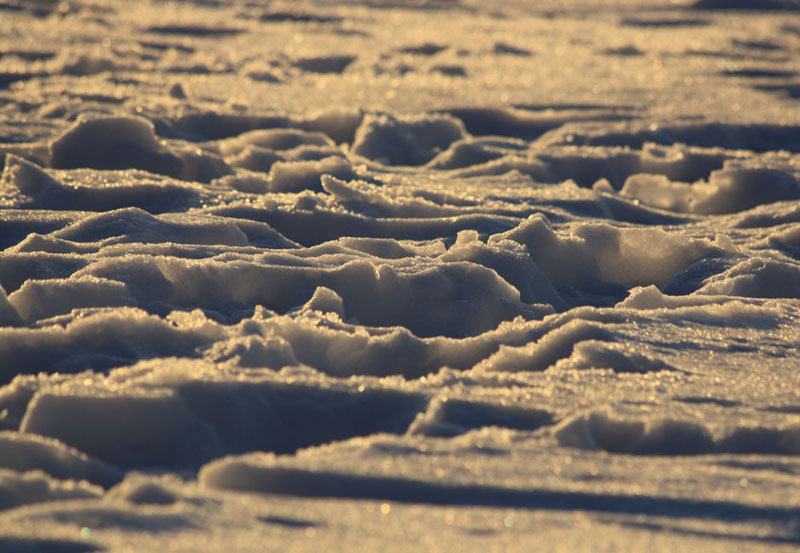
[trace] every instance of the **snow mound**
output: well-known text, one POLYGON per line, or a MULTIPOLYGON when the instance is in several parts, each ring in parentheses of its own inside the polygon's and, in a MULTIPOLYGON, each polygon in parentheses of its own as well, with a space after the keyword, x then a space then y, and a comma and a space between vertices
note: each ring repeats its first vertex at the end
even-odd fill
POLYGON ((354 142, 351 149, 353 153, 386 165, 421 165, 431 160, 435 155, 444 150, 454 142, 465 137, 467 133, 460 120, 448 115, 435 115, 404 119, 399 119, 387 114, 366 116, 357 130, 354 142))
POLYGON ((175 177, 180 175, 182 165, 177 157, 163 150, 156 136, 153 124, 146 119, 135 117, 109 117, 79 121, 50 144, 50 163, 54 168, 69 169, 82 167, 101 169, 116 169, 137 168, 175 177))

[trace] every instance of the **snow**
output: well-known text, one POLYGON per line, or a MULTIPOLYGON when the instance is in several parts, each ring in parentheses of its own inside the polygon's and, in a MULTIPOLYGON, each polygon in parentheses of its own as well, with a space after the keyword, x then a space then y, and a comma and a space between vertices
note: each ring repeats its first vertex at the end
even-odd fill
POLYGON ((0 4, 0 529, 0 551, 530 551, 796 551, 800 542, 800 395, 800 217, 799 4, 793 0, 554 1, 432 0, 276 2, 87 0, 79 2, 6 2, 0 4))

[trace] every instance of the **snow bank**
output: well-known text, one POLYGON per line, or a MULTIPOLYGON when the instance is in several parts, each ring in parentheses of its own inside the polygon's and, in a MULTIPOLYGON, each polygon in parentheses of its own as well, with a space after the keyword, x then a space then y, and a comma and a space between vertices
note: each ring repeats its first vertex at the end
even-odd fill
MULTIPOLYGON (((427 501, 441 501, 441 490, 437 486, 389 476, 354 475, 340 472, 283 467, 274 463, 271 459, 263 459, 252 457, 243 460, 227 459, 203 467, 199 475, 199 480, 204 487, 214 489, 257 492, 300 497, 333 497, 363 499, 381 499, 397 501, 417 502, 427 495, 427 501)), ((462 504, 467 493, 459 494, 456 488, 449 488, 444 491, 454 491, 456 496, 462 496, 462 504)))
POLYGON ((702 294, 716 294, 751 297, 782 298, 780 297, 795 298, 800 297, 800 264, 760 258, 752 258, 739 263, 730 269, 709 279, 707 284, 697 291, 702 294))
POLYGON ((350 164, 338 156, 330 156, 317 161, 305 161, 277 162, 272 165, 269 172, 269 190, 275 192, 298 192, 304 190, 321 190, 320 177, 324 175, 330 175, 342 179, 352 179, 356 176, 350 164))
MULTIPOLYGON (((20 203, 26 207, 34 209, 64 211, 69 210, 92 211, 105 211, 122 208, 136 207, 152 213, 163 213, 196 202, 206 195, 197 185, 176 181, 141 171, 128 170, 119 172, 80 169, 66 172, 60 171, 54 172, 54 179, 42 172, 35 177, 43 185, 25 189, 31 192, 20 203)), ((18 183, 17 179, 31 179, 31 175, 25 176, 15 170, 13 175, 9 174, 10 182, 17 188, 27 186, 31 183, 18 183)))
POLYGON ((696 295, 672 296, 664 294, 655 286, 650 286, 633 288, 626 299, 614 306, 620 308, 643 310, 660 309, 675 309, 694 306, 701 306, 721 304, 733 300, 730 296, 696 295))
POLYGON ((58 183, 43 170, 36 165, 24 159, 9 153, 5 157, 5 164, 2 176, 2 183, 6 186, 14 186, 23 194, 27 196, 32 196, 40 193, 46 190, 58 187, 58 183))
POLYGON ((56 440, 45 438, 38 435, 5 431, 0 433, 0 464, 1 468, 24 472, 38 470, 46 473, 53 478, 64 480, 86 481, 106 487, 122 479, 122 473, 106 464, 91 458, 85 454, 56 440))
POLYGON ((399 119, 387 114, 365 116, 357 131, 351 150, 355 154, 388 165, 421 165, 428 162, 437 154, 454 142, 465 137, 466 132, 461 121, 451 116, 443 115, 422 116, 415 118, 399 119))
POLYGON ((159 467, 173 470, 188 467, 193 467, 221 455, 224 451, 214 431, 189 410, 179 398, 167 393, 93 393, 91 389, 56 392, 40 392, 31 400, 19 431, 55 438, 92 456, 122 468, 147 467, 159 467))
POLYGON ((118 169, 137 168, 175 177, 181 175, 182 165, 180 159, 164 150, 156 137, 153 124, 146 119, 135 117, 109 117, 79 121, 50 144, 50 162, 53 168, 67 169, 83 167, 101 169, 118 169))
POLYGON ((452 170, 484 164, 490 162, 506 155, 505 149, 493 147, 491 142, 482 141, 471 139, 462 139, 454 142, 444 151, 438 154, 425 165, 432 169, 452 170))
POLYGON ((102 241, 106 244, 124 242, 158 243, 213 244, 235 246, 243 246, 248 245, 247 235, 232 221, 220 220, 215 221, 204 218, 154 216, 138 208, 124 208, 86 217, 52 234, 53 237, 78 242, 95 242, 102 241))
POLYGON ((479 240, 476 232, 462 231, 458 236, 454 245, 438 258, 444 261, 466 261, 479 264, 490 268, 519 290, 521 301, 528 303, 544 303, 552 305, 556 310, 565 309, 565 303, 554 288, 552 283, 518 242, 494 235, 485 243, 479 240))
POLYGON ((105 499, 110 502, 123 501, 130 504, 141 505, 159 505, 163 506, 175 504, 180 498, 174 489, 180 485, 180 480, 176 478, 164 477, 159 478, 135 472, 130 474, 121 482, 106 492, 105 499))
POLYGON ((599 280, 631 286, 654 284, 659 285, 665 284, 677 273, 693 262, 712 253, 711 245, 698 240, 687 240, 684 236, 670 234, 660 229, 634 228, 621 228, 607 224, 581 224, 570 227, 569 232, 557 233, 542 215, 532 216, 516 228, 505 233, 491 237, 488 243, 493 244, 496 240, 507 239, 524 245, 532 260, 554 283, 586 288, 599 280))
POLYGON ((800 185, 794 177, 779 170, 739 168, 727 165, 725 169, 711 172, 709 179, 692 184, 671 181, 664 175, 635 174, 626 180, 620 194, 632 197, 650 205, 674 211, 707 214, 735 213, 761 205, 775 202, 793 200, 800 198, 800 185))
POLYGON ((176 306, 200 306, 224 311, 227 305, 261 305, 279 311, 285 311, 305 301, 319 285, 334 290, 343 300, 346 315, 367 325, 386 326, 404 326, 419 336, 472 336, 496 327, 500 322, 520 315, 535 319, 549 312, 549 308, 520 303, 518 291, 494 272, 482 266, 465 262, 440 263, 436 265, 381 262, 377 263, 338 256, 337 266, 317 266, 296 262, 271 264, 241 260, 229 261, 136 257, 102 260, 76 273, 75 278, 89 275, 126 283, 133 296, 143 302, 160 301, 176 306), (216 287, 216 282, 227 282, 227 287, 216 287))
POLYGON ((313 3, 201 1, 138 5, 109 0, 101 3, 1 1, 0 90, 0 510, 0 551, 178 550, 187 551, 335 549, 405 551, 415 542, 430 550, 525 550, 535 529, 543 550, 764 551, 796 543, 800 403, 796 387, 800 312, 800 144, 797 25, 786 19, 789 0, 671 2, 669 11, 637 0, 515 2, 408 0, 313 3))
POLYGON ((249 377, 221 372, 213 365, 198 361, 173 360, 147 363, 114 371, 106 379, 88 376, 93 384, 87 388, 81 379, 56 381, 39 389, 28 403, 20 427, 23 436, 35 435, 52 437, 83 453, 68 448, 52 440, 39 441, 50 446, 52 453, 40 446, 38 452, 26 442, 9 441, 6 449, 22 453, 34 451, 16 459, 14 467, 51 469, 53 473, 76 475, 105 483, 118 480, 118 473, 85 455, 124 469, 139 468, 196 469, 205 462, 226 454, 257 450, 289 453, 303 447, 379 432, 403 433, 428 402, 423 395, 371 387, 335 384, 321 387, 312 379, 290 383, 279 381, 274 373, 255 373, 249 377))
POLYGON ((334 142, 326 135, 319 132, 309 132, 296 129, 263 129, 245 132, 235 137, 221 140, 217 143, 218 150, 226 158, 240 153, 248 147, 254 146, 272 151, 289 150, 303 145, 332 146, 334 142))
POLYGON ((34 471, 25 473, 0 469, 0 509, 10 509, 24 505, 49 501, 60 501, 74 499, 94 499, 102 496, 102 488, 84 482, 76 483, 72 481, 63 482, 50 478, 43 473, 34 471))
POLYGON ((800 428, 796 425, 786 425, 781 427, 739 426, 728 430, 724 436, 715 437, 702 424, 668 419, 645 422, 615 419, 604 413, 598 412, 587 415, 580 415, 564 421, 554 429, 554 436, 562 446, 584 449, 599 449, 615 453, 625 453, 635 455, 688 455, 718 453, 760 454, 765 455, 800 455, 800 428))
POLYGON ((643 373, 674 370, 672 366, 662 361, 640 353, 637 349, 624 344, 612 343, 600 340, 591 339, 578 342, 574 345, 570 356, 557 362, 555 366, 560 370, 610 369, 616 372, 626 372, 643 373))
POLYGON ((558 360, 569 356, 577 345, 587 340, 613 340, 613 335, 598 325, 579 319, 567 323, 549 332, 536 342, 517 347, 507 346, 501 346, 499 351, 484 361, 477 365, 476 369, 481 370, 511 372, 524 371, 542 371, 555 364, 558 360))
POLYGON ((407 430, 409 434, 417 434, 434 437, 453 437, 478 428, 494 426, 524 430, 533 430, 552 423, 552 418, 549 412, 540 410, 523 408, 516 406, 509 406, 486 404, 443 397, 434 399, 429 405, 426 411, 419 413, 407 430))
POLYGON ((184 328, 178 328, 169 321, 133 308, 121 308, 113 310, 100 310, 75 319, 68 318, 65 325, 49 325, 40 329, 26 328, 16 328, 5 330, 0 338, 0 356, 7 361, 0 374, 0 380, 8 382, 17 374, 43 371, 75 373, 90 367, 98 370, 131 363, 142 358, 191 354, 200 346, 225 336, 224 331, 209 325, 184 328))
POLYGON ((658 421, 647 425, 638 421, 613 420, 603 413, 593 413, 588 416, 579 416, 563 423, 553 432, 559 443, 564 446, 585 449, 600 449, 611 452, 636 454, 671 455, 702 454, 712 451, 712 439, 706 430, 700 426, 686 422, 670 420, 658 421))
POLYGON ((124 283, 88 276, 68 279, 30 280, 8 297, 8 301, 24 321, 28 323, 70 312, 74 309, 89 307, 110 307, 132 305, 134 301, 128 292, 124 283))
POLYGON ((2 286, 0 286, 0 326, 13 325, 19 322, 19 315, 13 305, 9 303, 7 295, 2 286))

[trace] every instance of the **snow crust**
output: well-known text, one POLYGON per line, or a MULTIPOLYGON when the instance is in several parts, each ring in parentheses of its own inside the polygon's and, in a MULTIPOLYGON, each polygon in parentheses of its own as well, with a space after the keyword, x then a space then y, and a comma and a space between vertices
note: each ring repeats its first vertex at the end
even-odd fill
POLYGON ((800 327, 800 6, 794 0, 558 1, 431 0, 279 2, 82 0, 78 2, 0 2, 0 504, 0 551, 486 551, 702 551, 796 551, 800 542, 800 398, 798 390, 800 327))

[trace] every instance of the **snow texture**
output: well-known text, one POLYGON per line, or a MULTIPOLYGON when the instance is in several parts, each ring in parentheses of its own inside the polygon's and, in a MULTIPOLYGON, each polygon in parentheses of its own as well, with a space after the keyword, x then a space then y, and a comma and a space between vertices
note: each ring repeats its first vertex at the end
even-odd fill
POLYGON ((64 2, 0 1, 0 511, 0 551, 410 551, 642 551, 797 551, 800 544, 800 354, 800 4, 791 0, 566 0, 440 0, 249 2, 230 0, 64 2))

